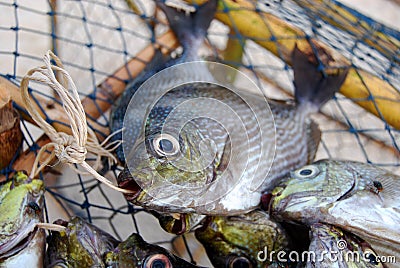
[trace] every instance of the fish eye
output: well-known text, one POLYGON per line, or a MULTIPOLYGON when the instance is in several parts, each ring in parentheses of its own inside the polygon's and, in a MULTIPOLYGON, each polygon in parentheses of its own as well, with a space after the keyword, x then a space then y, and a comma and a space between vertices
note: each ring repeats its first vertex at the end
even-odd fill
POLYGON ((310 165, 306 166, 304 166, 304 167, 295 171, 295 176, 299 178, 309 178, 314 177, 319 174, 320 171, 316 166, 310 165))
POLYGON ((180 146, 178 140, 171 135, 167 134, 158 134, 158 136, 153 139, 153 146, 154 150, 157 154, 159 157, 168 156, 173 156, 177 154, 180 150, 180 146))
POLYGON ((30 202, 26 205, 36 213, 40 212, 41 210, 40 206, 35 202, 33 201, 30 202))
POLYGON ((144 265, 145 268, 171 268, 172 266, 172 265, 169 259, 166 255, 162 254, 155 254, 148 257, 145 262, 144 265))
POLYGON ((231 258, 230 256, 229 264, 228 268, 252 268, 252 264, 250 262, 246 257, 242 257, 232 256, 231 258))

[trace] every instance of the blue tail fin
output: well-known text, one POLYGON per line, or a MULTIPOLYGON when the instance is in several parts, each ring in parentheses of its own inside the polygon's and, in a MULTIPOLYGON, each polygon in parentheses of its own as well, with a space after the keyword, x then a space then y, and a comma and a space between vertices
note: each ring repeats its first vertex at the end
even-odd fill
MULTIPOLYGON (((315 55, 305 53, 298 49, 297 44, 292 54, 292 59, 294 75, 295 95, 295 99, 299 104, 306 103, 311 103, 319 109, 322 105, 333 97, 336 92, 338 92, 347 75, 349 68, 341 68, 336 70, 336 73, 327 75, 321 70, 320 70, 318 61, 315 55)), ((330 55, 322 49, 319 49, 319 57, 327 61, 331 60, 330 55)))

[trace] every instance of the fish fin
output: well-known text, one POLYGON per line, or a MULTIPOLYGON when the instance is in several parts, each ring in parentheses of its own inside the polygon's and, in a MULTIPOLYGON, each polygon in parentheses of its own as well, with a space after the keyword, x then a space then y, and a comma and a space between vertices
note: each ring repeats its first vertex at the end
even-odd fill
POLYGON ((192 50, 197 52, 197 47, 193 48, 193 45, 199 46, 206 36, 207 30, 210 24, 214 17, 215 12, 217 7, 217 0, 209 0, 204 4, 197 7, 196 11, 188 13, 182 10, 167 6, 163 0, 157 0, 156 3, 163 11, 166 15, 169 22, 170 27, 174 32, 185 51, 192 50))
POLYGON ((314 160, 320 143, 321 137, 321 132, 317 123, 316 123, 312 120, 309 121, 307 125, 307 138, 308 162, 306 163, 311 164, 314 160))
MULTIPOLYGON (((334 73, 327 74, 320 70, 320 65, 315 55, 311 55, 300 50, 296 45, 292 54, 292 61, 294 74, 295 96, 296 101, 300 104, 305 103, 311 103, 318 109, 326 102, 331 99, 340 88, 346 78, 349 68, 336 69, 334 73)), ((319 49, 319 52, 324 53, 318 58, 331 60, 330 55, 322 49, 319 49)))

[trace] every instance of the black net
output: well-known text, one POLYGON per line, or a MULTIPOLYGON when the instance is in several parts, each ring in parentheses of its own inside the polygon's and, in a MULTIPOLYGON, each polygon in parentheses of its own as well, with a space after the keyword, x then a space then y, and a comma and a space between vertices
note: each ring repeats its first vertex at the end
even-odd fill
MULTIPOLYGON (((254 80, 268 97, 286 98, 293 93, 293 77, 287 52, 294 42, 307 42, 311 37, 319 44, 334 50, 342 62, 349 61, 353 68, 352 79, 345 83, 343 91, 325 106, 316 118, 323 132, 322 141, 316 158, 335 158, 356 160, 375 164, 399 173, 400 161, 400 70, 399 65, 400 33, 336 1, 303 0, 283 1, 226 1, 220 2, 216 17, 209 30, 207 40, 201 52, 203 58, 216 59, 239 68, 254 80)), ((45 1, 0 1, 1 14, 0 25, 0 56, 1 94, 19 95, 18 88, 22 78, 30 68, 43 65, 42 57, 48 49, 52 49, 61 59, 66 69, 75 81, 89 119, 89 124, 102 140, 108 135, 109 107, 123 90, 123 86, 151 59, 151 47, 161 47, 172 52, 177 46, 172 35, 164 34, 169 29, 161 11, 155 11, 153 2, 140 0, 124 1, 98 0, 66 1, 45 1)), ((123 240, 132 232, 140 233, 147 241, 160 244, 173 250, 185 258, 201 265, 209 265, 203 250, 193 238, 187 244, 185 237, 194 238, 190 235, 176 237, 163 231, 153 217, 145 211, 128 203, 121 194, 108 188, 89 176, 78 175, 70 168, 60 165, 54 165, 41 175, 47 184, 46 203, 47 221, 79 215, 123 240)), ((15 157, 10 165, 0 172, 6 177, 16 169, 30 169, 29 155, 34 155, 40 147, 48 142, 42 131, 34 126, 28 116, 23 116, 22 123, 24 135, 23 149, 25 154, 15 157)), ((38 84, 30 83, 31 95, 49 123, 65 125, 60 114, 62 105, 52 91, 38 84)), ((106 177, 114 179, 122 167, 114 166, 106 173, 106 177)), ((20 102, 15 101, 14 105, 22 115, 27 115, 20 102)))

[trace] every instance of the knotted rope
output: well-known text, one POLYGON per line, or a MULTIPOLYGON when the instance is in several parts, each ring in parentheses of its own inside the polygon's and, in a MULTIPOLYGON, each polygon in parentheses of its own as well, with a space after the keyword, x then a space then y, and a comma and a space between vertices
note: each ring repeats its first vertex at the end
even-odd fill
POLYGON ((111 188, 124 193, 131 193, 131 191, 117 187, 109 180, 97 173, 96 168, 100 166, 102 156, 106 156, 110 161, 115 163, 116 159, 111 153, 121 142, 113 142, 104 147, 111 136, 109 136, 101 145, 92 129, 88 128, 85 113, 75 85, 71 77, 63 68, 61 60, 49 50, 44 57, 45 66, 43 66, 32 69, 26 74, 21 83, 21 91, 22 99, 28 112, 36 123, 47 135, 52 141, 41 148, 36 158, 30 174, 31 179, 36 177, 41 170, 53 160, 56 155, 60 162, 70 164, 77 172, 81 172, 74 167, 73 164, 78 164, 97 179, 111 188), (58 94, 68 117, 72 135, 63 132, 59 132, 51 125, 44 120, 32 102, 29 95, 28 86, 30 81, 42 83, 48 86, 58 94), (88 152, 96 155, 96 162, 92 168, 85 160, 88 152), (37 167, 44 153, 53 147, 53 149, 48 157, 37 167), (60 81, 54 76, 56 72, 61 74, 60 81), (56 65, 51 65, 51 60, 55 61, 56 65), (35 76, 33 74, 41 74, 35 76), (67 89, 70 85, 70 90, 67 89))

